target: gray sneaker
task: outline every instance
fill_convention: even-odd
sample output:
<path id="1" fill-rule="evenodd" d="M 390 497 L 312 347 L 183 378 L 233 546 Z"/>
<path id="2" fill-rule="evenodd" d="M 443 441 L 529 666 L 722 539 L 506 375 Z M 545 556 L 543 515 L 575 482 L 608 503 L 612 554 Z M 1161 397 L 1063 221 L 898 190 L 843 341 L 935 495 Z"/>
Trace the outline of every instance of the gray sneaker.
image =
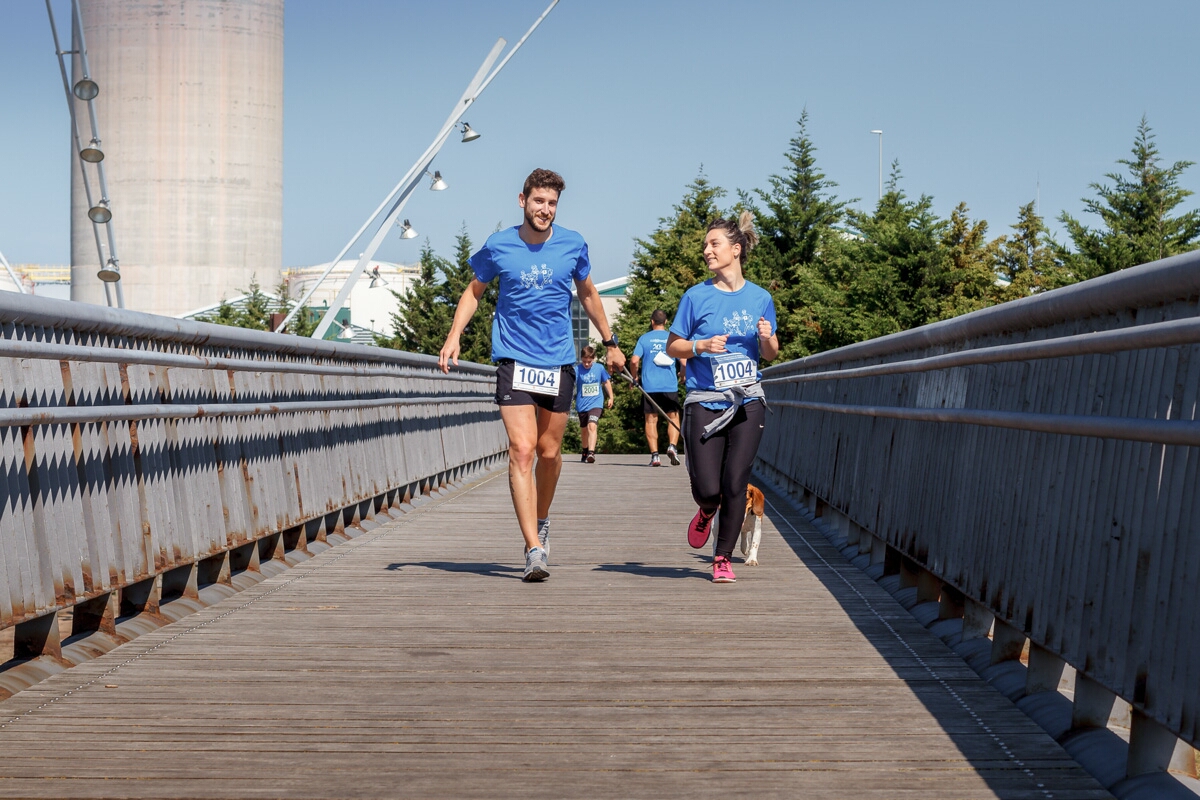
<path id="1" fill-rule="evenodd" d="M 676 466 L 680 465 L 680 463 L 675 445 L 670 445 L 666 452 L 667 456 L 670 461 L 671 465 Z"/>
<path id="2" fill-rule="evenodd" d="M 548 545 L 549 527 L 549 519 L 546 519 L 541 525 L 540 523 L 537 534 L 540 546 L 545 551 L 547 560 L 549 549 Z"/>
<path id="3" fill-rule="evenodd" d="M 544 580 L 550 576 L 548 571 L 546 551 L 540 547 L 535 547 L 529 549 L 526 553 L 526 565 L 523 576 L 523 580 L 527 582 L 536 582 Z"/>

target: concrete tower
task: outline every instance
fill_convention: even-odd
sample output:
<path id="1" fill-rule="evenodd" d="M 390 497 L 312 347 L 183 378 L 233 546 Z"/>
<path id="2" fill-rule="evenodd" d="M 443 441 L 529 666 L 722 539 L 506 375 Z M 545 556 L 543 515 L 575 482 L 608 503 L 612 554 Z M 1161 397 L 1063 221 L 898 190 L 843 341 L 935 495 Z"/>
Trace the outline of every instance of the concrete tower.
<path id="1" fill-rule="evenodd" d="M 231 297 L 248 287 L 253 274 L 268 291 L 278 282 L 282 261 L 283 0 L 80 0 L 91 75 L 101 88 L 96 103 L 127 308 L 174 316 Z M 96 276 L 98 262 L 76 155 L 72 154 L 71 240 L 72 299 L 104 305 L 104 287 Z"/>

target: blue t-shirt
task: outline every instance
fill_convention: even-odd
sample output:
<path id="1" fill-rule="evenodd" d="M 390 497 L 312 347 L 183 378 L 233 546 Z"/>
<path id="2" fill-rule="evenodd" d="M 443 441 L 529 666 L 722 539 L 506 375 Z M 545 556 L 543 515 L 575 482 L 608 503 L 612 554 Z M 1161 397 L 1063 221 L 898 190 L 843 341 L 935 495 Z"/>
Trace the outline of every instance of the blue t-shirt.
<path id="1" fill-rule="evenodd" d="M 610 376 L 599 362 L 593 362 L 591 368 L 585 370 L 581 364 L 576 364 L 576 412 L 585 412 L 602 406 L 604 401 L 603 384 L 610 380 Z"/>
<path id="2" fill-rule="evenodd" d="M 678 392 L 678 382 L 675 369 L 675 359 L 667 366 L 659 366 L 654 359 L 659 353 L 664 353 L 669 334 L 666 330 L 652 330 L 638 338 L 633 355 L 640 359 L 640 374 L 642 388 L 647 392 Z"/>
<path id="3" fill-rule="evenodd" d="M 776 329 L 776 310 L 771 294 L 749 280 L 736 292 L 720 291 L 710 280 L 692 287 L 684 294 L 677 311 L 670 332 L 689 340 L 710 338 L 717 335 L 728 334 L 726 353 L 738 353 L 748 357 L 754 362 L 756 378 L 761 380 L 761 374 L 757 369 L 759 350 L 757 324 L 760 317 L 764 318 L 771 324 L 772 334 Z M 688 390 L 714 390 L 713 363 L 717 355 L 699 352 L 698 357 L 688 359 L 686 385 Z M 728 407 L 728 403 L 704 403 L 707 407 L 720 408 Z"/>
<path id="4" fill-rule="evenodd" d="M 579 233 L 554 225 L 549 240 L 539 245 L 529 245 L 520 238 L 518 226 L 492 233 L 481 249 L 469 259 L 476 278 L 484 283 L 489 283 L 498 276 L 500 280 L 496 311 L 492 325 L 492 360 L 511 359 L 530 366 L 555 368 L 575 361 L 570 315 L 573 281 L 586 279 L 590 272 L 588 247 Z"/>

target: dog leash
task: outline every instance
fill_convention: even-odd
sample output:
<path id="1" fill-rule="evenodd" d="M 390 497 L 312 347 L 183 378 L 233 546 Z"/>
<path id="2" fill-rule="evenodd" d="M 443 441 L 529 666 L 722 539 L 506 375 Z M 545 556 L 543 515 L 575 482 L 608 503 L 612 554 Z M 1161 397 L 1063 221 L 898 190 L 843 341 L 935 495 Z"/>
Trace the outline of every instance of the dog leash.
<path id="1" fill-rule="evenodd" d="M 680 428 L 666 413 L 657 403 L 633 378 L 627 367 L 623 366 L 621 376 L 628 381 L 630 385 L 638 389 L 643 395 L 665 420 L 678 431 L 682 437 L 682 432 Z"/>

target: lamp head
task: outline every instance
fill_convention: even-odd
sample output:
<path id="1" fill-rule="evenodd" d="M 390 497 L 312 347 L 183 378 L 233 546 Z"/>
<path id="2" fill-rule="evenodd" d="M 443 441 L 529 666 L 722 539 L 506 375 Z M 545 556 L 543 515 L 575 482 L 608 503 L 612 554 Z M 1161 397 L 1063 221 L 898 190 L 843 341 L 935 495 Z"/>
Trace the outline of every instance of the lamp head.
<path id="1" fill-rule="evenodd" d="M 96 205 L 89 209 L 87 213 L 89 219 L 95 223 L 102 224 L 109 222 L 112 216 L 106 200 L 102 200 Z"/>
<path id="2" fill-rule="evenodd" d="M 433 191 L 441 191 L 449 187 L 442 178 L 440 171 L 435 171 L 432 176 L 432 181 L 429 188 Z"/>
<path id="3" fill-rule="evenodd" d="M 871 134 L 875 134 L 882 135 L 884 131 L 880 130 L 871 130 L 870 132 Z"/>
<path id="4" fill-rule="evenodd" d="M 472 129 L 470 125 L 466 122 L 461 123 L 463 135 L 461 142 L 469 142 L 480 138 L 481 134 Z"/>
<path id="5" fill-rule="evenodd" d="M 110 258 L 106 264 L 98 271 L 97 275 L 101 281 L 112 283 L 120 280 L 120 275 L 117 263 L 114 259 Z"/>
<path id="6" fill-rule="evenodd" d="M 86 77 L 76 82 L 72 90 L 74 95 L 79 99 L 83 101 L 89 101 L 98 96 L 99 91 L 98 84 Z"/>
<path id="7" fill-rule="evenodd" d="M 88 147 L 83 148 L 79 154 L 82 160 L 89 163 L 99 163 L 104 159 L 104 155 L 99 146 L 99 141 L 93 138 Z"/>
<path id="8" fill-rule="evenodd" d="M 412 227 L 408 219 L 404 219 L 402 224 L 400 238 L 405 239 L 417 238 L 418 234 Z"/>

